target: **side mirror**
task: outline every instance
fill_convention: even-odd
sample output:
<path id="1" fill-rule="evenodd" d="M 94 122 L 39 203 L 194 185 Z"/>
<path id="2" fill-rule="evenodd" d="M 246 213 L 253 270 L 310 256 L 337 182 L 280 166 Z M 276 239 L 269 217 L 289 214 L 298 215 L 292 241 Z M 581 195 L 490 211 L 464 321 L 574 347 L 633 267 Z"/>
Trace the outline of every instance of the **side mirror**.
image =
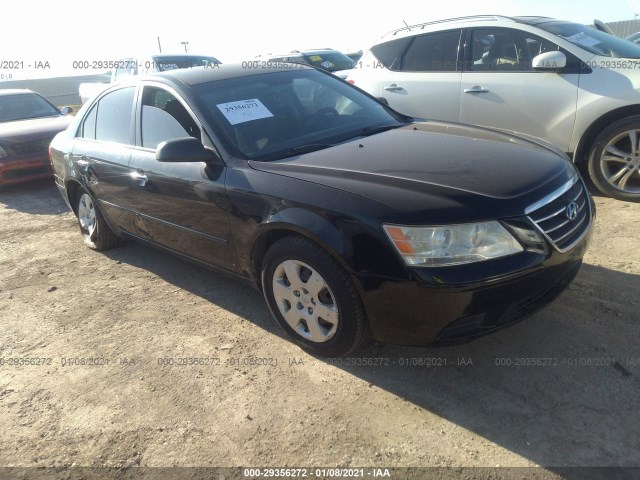
<path id="1" fill-rule="evenodd" d="M 208 162 L 222 165 L 223 161 L 216 152 L 203 146 L 201 142 L 195 138 L 191 137 L 186 137 L 164 141 L 159 144 L 156 151 L 156 160 L 160 162 Z"/>
<path id="2" fill-rule="evenodd" d="M 567 61 L 566 57 L 564 53 L 559 51 L 550 51 L 538 55 L 533 58 L 532 63 L 532 67 L 534 70 L 547 71 L 556 71 L 565 67 Z"/>
<path id="3" fill-rule="evenodd" d="M 60 111 L 63 115 L 67 115 L 73 112 L 73 110 L 71 107 L 67 106 L 64 106 Z"/>

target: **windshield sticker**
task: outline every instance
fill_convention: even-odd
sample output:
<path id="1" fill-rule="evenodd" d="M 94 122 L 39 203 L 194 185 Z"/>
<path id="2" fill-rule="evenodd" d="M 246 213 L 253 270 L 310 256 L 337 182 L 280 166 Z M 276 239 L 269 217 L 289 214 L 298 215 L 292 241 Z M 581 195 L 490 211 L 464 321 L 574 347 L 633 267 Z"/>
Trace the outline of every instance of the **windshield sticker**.
<path id="1" fill-rule="evenodd" d="M 600 43 L 601 41 L 587 35 L 583 33 L 578 33 L 569 37 L 565 37 L 567 40 L 575 44 L 581 45 L 587 47 L 591 47 Z"/>
<path id="2" fill-rule="evenodd" d="M 216 105 L 232 126 L 234 125 L 254 120 L 273 117 L 273 114 L 257 99 L 249 99 L 219 104 Z"/>
<path id="3" fill-rule="evenodd" d="M 318 55 L 313 55 L 309 56 L 309 59 L 315 62 L 319 62 L 322 61 L 322 57 Z"/>

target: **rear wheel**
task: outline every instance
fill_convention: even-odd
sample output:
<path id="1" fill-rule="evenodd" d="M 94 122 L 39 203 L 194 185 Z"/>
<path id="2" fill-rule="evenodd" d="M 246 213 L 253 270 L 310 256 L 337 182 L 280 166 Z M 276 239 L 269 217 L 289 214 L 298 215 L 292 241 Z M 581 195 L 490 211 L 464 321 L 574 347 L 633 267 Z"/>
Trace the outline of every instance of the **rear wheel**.
<path id="1" fill-rule="evenodd" d="M 591 178 L 597 188 L 606 195 L 621 200 L 640 202 L 640 114 L 617 121 L 602 131 L 594 141 L 589 157 L 588 170 Z"/>
<path id="2" fill-rule="evenodd" d="M 84 188 L 80 187 L 77 192 L 76 198 L 78 199 L 76 211 L 81 232 L 84 238 L 85 244 L 91 248 L 96 250 L 101 251 L 113 248 L 119 245 L 120 239 L 115 235 L 106 222 L 92 197 Z"/>
<path id="3" fill-rule="evenodd" d="M 262 281 L 264 294 L 271 312 L 283 330 L 302 348 L 312 354 L 333 357 L 343 356 L 356 350 L 362 342 L 364 327 L 364 314 L 359 295 L 347 272 L 320 246 L 303 237 L 291 236 L 279 240 L 270 247 L 263 260 Z"/>

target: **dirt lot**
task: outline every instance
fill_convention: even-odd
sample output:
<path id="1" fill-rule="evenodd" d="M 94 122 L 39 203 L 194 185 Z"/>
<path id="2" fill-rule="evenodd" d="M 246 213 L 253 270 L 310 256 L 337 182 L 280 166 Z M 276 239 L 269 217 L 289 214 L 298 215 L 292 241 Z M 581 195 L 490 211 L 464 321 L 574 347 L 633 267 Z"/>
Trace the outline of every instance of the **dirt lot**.
<path id="1" fill-rule="evenodd" d="M 74 218 L 50 181 L 0 192 L 0 410 L 0 466 L 218 466 L 517 467 L 544 466 L 539 472 L 554 478 L 567 466 L 640 466 L 640 247 L 640 205 L 597 197 L 597 228 L 585 263 L 575 282 L 554 304 L 512 328 L 463 346 L 434 349 L 373 345 L 354 358 L 333 364 L 308 356 L 281 336 L 259 292 L 235 281 L 131 242 L 104 255 L 84 247 Z M 382 358 L 379 366 L 360 366 L 357 359 Z M 262 358 L 267 365 L 255 365 L 251 358 Z M 44 359 L 25 365 L 23 359 Z M 83 358 L 99 365 L 82 365 Z"/>

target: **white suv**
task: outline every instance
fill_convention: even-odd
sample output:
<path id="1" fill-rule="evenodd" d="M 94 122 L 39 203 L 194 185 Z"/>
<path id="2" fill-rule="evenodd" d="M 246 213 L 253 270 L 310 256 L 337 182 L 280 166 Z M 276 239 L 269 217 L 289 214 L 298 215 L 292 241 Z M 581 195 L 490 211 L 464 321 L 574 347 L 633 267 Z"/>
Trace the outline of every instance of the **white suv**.
<path id="1" fill-rule="evenodd" d="M 541 17 L 476 16 L 427 23 L 396 30 L 382 37 L 362 58 L 348 76 L 348 81 L 381 99 L 400 112 L 408 115 L 480 125 L 520 132 L 544 139 L 565 151 L 577 162 L 588 161 L 588 170 L 595 185 L 605 194 L 623 200 L 640 201 L 640 46 L 584 25 Z"/>

